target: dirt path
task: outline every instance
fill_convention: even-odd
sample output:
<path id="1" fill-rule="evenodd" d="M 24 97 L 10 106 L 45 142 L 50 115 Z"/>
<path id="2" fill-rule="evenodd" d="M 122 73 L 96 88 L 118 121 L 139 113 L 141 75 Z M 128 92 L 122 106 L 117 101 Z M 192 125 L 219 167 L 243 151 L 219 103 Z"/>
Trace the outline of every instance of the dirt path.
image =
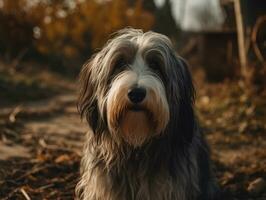
<path id="1" fill-rule="evenodd" d="M 31 146 L 29 146 L 31 140 L 38 140 L 36 145 L 40 145 L 44 147 L 58 146 L 58 148 L 67 148 L 79 152 L 82 146 L 81 139 L 86 129 L 86 125 L 82 123 L 77 113 L 75 102 L 77 97 L 73 94 L 64 94 L 51 99 L 42 101 L 32 102 L 22 105 L 16 107 L 6 108 L 3 115 L 9 116 L 10 125 L 14 124 L 14 126 L 20 126 L 18 136 L 14 130 L 14 135 L 20 142 L 13 141 L 6 138 L 0 142 L 2 143 L 0 150 L 0 159 L 7 159 L 13 157 L 22 158 L 31 156 Z M 12 129 L 5 128 L 5 131 L 12 133 Z"/>
<path id="2" fill-rule="evenodd" d="M 77 113 L 76 106 L 76 95 L 72 93 L 58 96 L 47 100 L 31 102 L 17 106 L 11 106 L 2 110 L 1 117 L 1 125 L 0 156 L 0 199 L 23 199 L 27 194 L 34 199 L 45 198 L 52 199 L 60 197 L 63 199 L 73 199 L 73 190 L 78 174 L 78 167 L 79 159 L 82 147 L 82 140 L 87 127 L 81 120 Z M 58 191 L 58 184 L 63 183 L 70 179 L 68 187 L 73 188 L 67 193 Z"/>

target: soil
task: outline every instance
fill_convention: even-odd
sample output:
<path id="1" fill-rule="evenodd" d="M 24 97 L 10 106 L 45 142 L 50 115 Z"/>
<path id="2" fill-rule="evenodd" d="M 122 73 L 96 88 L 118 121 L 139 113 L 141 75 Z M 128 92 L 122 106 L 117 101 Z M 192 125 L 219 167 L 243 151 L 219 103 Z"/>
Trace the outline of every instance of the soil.
<path id="1" fill-rule="evenodd" d="M 88 128 L 86 123 L 82 122 L 76 110 L 76 86 L 73 82 L 67 82 L 66 90 L 60 89 L 60 94 L 54 95 L 48 98 L 20 102 L 6 103 L 1 106 L 0 121 L 0 199 L 73 199 L 75 186 L 79 176 L 79 166 L 84 134 Z M 229 81 L 213 84 L 205 82 L 201 75 L 194 76 L 197 91 L 196 106 L 196 112 L 212 151 L 213 167 L 221 189 L 221 199 L 262 200 L 266 200 L 266 114 L 266 104 L 265 99 L 266 93 L 256 94 L 247 94 L 246 89 L 241 81 Z"/>

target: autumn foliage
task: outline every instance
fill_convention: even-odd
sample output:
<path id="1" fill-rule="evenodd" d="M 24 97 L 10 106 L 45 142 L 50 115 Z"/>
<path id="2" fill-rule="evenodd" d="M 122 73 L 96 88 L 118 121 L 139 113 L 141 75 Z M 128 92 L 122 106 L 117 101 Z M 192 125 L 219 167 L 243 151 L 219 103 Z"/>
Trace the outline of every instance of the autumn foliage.
<path id="1" fill-rule="evenodd" d="M 49 57 L 68 58 L 79 58 L 83 56 L 87 56 L 96 48 L 100 48 L 106 41 L 111 33 L 123 27 L 130 26 L 137 28 L 141 28 L 145 30 L 150 29 L 154 23 L 154 18 L 153 14 L 143 8 L 143 0 L 137 0 L 133 5 L 124 0 L 55 0 L 51 1 L 39 0 L 34 1 L 26 0 L 17 0 L 13 1 L 7 0 L 0 0 L 0 54 L 9 57 L 14 57 L 25 51 L 32 52 Z"/>

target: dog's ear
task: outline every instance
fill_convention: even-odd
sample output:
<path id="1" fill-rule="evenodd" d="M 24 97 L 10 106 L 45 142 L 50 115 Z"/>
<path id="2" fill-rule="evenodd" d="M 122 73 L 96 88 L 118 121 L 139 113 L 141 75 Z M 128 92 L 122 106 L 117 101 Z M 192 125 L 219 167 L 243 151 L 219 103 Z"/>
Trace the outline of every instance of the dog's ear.
<path id="1" fill-rule="evenodd" d="M 80 88 L 78 101 L 78 105 L 77 105 L 79 113 L 80 113 L 82 118 L 85 117 L 93 131 L 94 132 L 96 132 L 99 125 L 99 112 L 97 103 L 97 99 L 95 95 L 95 84 L 92 79 L 92 69 L 94 61 L 94 57 L 88 61 L 84 64 L 80 73 L 79 80 L 79 88 Z"/>
<path id="2" fill-rule="evenodd" d="M 175 138 L 183 144 L 188 144 L 192 141 L 193 133 L 194 135 L 195 122 L 194 109 L 193 111 L 195 92 L 194 87 L 192 81 L 191 75 L 189 71 L 187 63 L 181 58 L 172 53 L 170 60 L 169 79 L 168 97 L 170 109 L 170 123 L 169 121 L 170 129 L 175 132 L 173 133 Z"/>

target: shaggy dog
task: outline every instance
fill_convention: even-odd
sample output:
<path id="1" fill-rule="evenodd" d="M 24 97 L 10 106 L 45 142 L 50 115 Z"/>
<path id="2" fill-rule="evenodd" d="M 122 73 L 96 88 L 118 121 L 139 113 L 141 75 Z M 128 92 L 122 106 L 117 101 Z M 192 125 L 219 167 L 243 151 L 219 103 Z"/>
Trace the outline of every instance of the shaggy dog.
<path id="1" fill-rule="evenodd" d="M 214 199 L 216 187 L 211 174 L 208 148 L 201 134 L 193 112 L 194 92 L 192 81 L 186 63 L 176 55 L 170 40 L 166 36 L 153 32 L 144 33 L 140 30 L 127 28 L 120 31 L 104 46 L 102 50 L 93 56 L 88 63 L 84 65 L 80 75 L 80 93 L 78 108 L 82 116 L 86 117 L 90 127 L 86 137 L 83 157 L 81 163 L 81 178 L 76 188 L 77 199 L 90 200 L 175 200 Z"/>

